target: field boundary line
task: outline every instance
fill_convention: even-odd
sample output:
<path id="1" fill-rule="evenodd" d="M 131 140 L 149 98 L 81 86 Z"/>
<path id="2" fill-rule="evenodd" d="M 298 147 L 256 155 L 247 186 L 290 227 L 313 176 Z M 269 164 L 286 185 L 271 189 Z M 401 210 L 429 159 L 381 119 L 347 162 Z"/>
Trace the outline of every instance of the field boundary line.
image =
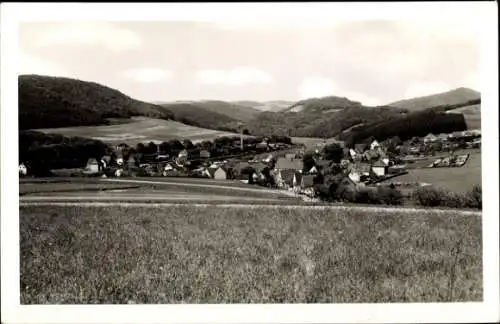
<path id="1" fill-rule="evenodd" d="M 220 185 L 197 183 L 188 183 L 174 182 L 162 181 L 144 180 L 122 179 L 101 179 L 101 181 L 110 182 L 123 182 L 136 183 L 151 184 L 168 185 L 172 185 L 192 187 L 199 187 L 219 189 L 237 190 L 251 192 L 270 193 L 276 195 L 290 196 L 294 195 L 288 192 L 275 190 L 266 189 L 246 188 L 241 187 Z"/>
<path id="2" fill-rule="evenodd" d="M 316 210 L 361 211 L 379 213 L 396 213 L 400 212 L 407 213 L 433 213 L 437 214 L 454 213 L 458 215 L 482 216 L 482 211 L 455 210 L 445 209 L 431 209 L 409 208 L 383 207 L 359 206 L 329 206 L 301 205 L 245 204 L 234 204 L 220 203 L 216 204 L 196 203 L 187 204 L 159 202 L 161 203 L 137 202 L 123 202 L 119 201 L 111 202 L 56 202 L 48 201 L 44 202 L 36 201 L 20 201 L 20 207 L 31 206 L 64 206 L 87 207 L 112 207 L 116 206 L 125 207 L 141 207 L 146 208 L 169 207 L 184 207 L 188 206 L 205 208 L 210 207 L 231 208 L 262 209 L 266 208 L 271 209 L 303 209 Z"/>

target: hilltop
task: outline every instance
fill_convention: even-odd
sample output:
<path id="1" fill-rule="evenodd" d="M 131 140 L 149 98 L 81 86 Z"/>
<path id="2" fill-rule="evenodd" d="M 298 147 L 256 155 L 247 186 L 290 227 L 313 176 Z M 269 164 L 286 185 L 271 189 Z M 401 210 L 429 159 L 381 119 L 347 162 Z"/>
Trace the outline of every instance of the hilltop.
<path id="1" fill-rule="evenodd" d="M 456 89 L 445 92 L 430 95 L 419 97 L 402 100 L 391 103 L 389 106 L 394 107 L 406 109 L 410 111 L 415 111 L 422 110 L 438 106 L 451 105 L 455 105 L 463 103 L 470 101 L 477 100 L 481 98 L 481 94 L 474 90 L 465 87 L 461 87 Z"/>
<path id="2" fill-rule="evenodd" d="M 97 83 L 68 78 L 36 75 L 22 75 L 18 77 L 19 99 L 19 129 L 55 128 L 60 127 L 109 124 L 108 118 L 129 118 L 133 116 L 141 116 L 168 120 L 174 118 L 173 112 L 160 106 L 133 99 L 119 91 Z"/>
<path id="3" fill-rule="evenodd" d="M 380 121 L 390 117 L 400 116 L 404 111 L 400 109 L 391 107 L 370 107 L 344 97 L 329 96 L 320 98 L 311 98 L 294 103 L 284 110 L 276 112 L 263 112 L 250 121 L 247 126 L 251 134 L 260 135 L 272 132 L 276 134 L 298 137 L 334 137 L 351 128 L 369 122 Z"/>
<path id="4" fill-rule="evenodd" d="M 292 105 L 288 108 L 283 111 L 290 112 L 333 112 L 341 110 L 347 108 L 357 107 L 361 107 L 363 105 L 359 102 L 350 100 L 346 97 L 328 96 L 327 97 L 311 98 L 299 101 Z"/>

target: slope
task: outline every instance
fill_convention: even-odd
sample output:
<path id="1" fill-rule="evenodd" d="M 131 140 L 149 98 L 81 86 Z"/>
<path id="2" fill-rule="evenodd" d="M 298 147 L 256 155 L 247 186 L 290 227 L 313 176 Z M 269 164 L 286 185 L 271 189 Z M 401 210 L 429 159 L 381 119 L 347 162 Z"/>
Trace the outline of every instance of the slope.
<path id="1" fill-rule="evenodd" d="M 107 118 L 128 118 L 134 116 L 143 116 L 168 120 L 173 118 L 172 112 L 162 107 L 133 99 L 119 91 L 97 83 L 68 78 L 33 75 L 23 75 L 18 77 L 19 97 L 19 129 L 55 128 L 59 127 L 108 124 Z"/>
<path id="2" fill-rule="evenodd" d="M 174 119 L 185 124 L 198 127 L 210 129 L 230 131 L 237 131 L 242 123 L 239 121 L 227 115 L 219 113 L 206 109 L 195 102 L 177 102 L 179 103 L 162 104 L 161 106 L 166 108 L 174 113 Z"/>
<path id="3" fill-rule="evenodd" d="M 245 122 L 251 119 L 261 112 L 251 107 L 252 106 L 242 105 L 237 103 L 218 100 L 205 100 L 201 101 L 188 101 L 166 102 L 158 103 L 163 107 L 175 109 L 178 112 L 181 103 L 186 109 L 189 109 L 193 112 L 197 111 L 203 113 L 201 110 L 203 110 L 225 116 L 233 120 Z"/>
<path id="4" fill-rule="evenodd" d="M 247 126 L 251 133 L 255 135 L 263 135 L 273 133 L 279 135 L 285 135 L 297 137 L 317 137 L 326 138 L 333 137 L 354 126 L 369 122 L 380 121 L 384 119 L 401 115 L 405 112 L 397 108 L 387 107 L 372 107 L 364 106 L 360 103 L 356 101 L 352 101 L 346 98 L 330 96 L 331 97 L 313 98 L 300 101 L 292 105 L 283 111 L 275 112 L 263 112 L 250 121 Z"/>
<path id="5" fill-rule="evenodd" d="M 397 101 L 389 104 L 389 106 L 406 109 L 410 111 L 416 111 L 438 106 L 450 105 L 454 105 L 459 104 L 470 101 L 480 99 L 481 97 L 480 93 L 474 90 L 467 88 L 461 87 L 456 89 L 441 93 L 408 99 Z"/>

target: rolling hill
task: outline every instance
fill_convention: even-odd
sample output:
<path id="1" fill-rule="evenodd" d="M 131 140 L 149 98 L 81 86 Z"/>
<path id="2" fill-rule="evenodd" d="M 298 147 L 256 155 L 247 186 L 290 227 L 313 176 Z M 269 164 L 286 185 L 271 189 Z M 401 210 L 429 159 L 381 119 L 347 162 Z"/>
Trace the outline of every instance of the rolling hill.
<path id="1" fill-rule="evenodd" d="M 109 123 L 108 118 L 129 118 L 133 116 L 142 116 L 167 120 L 174 118 L 173 113 L 166 108 L 156 105 L 136 100 L 116 90 L 97 83 L 67 78 L 35 75 L 22 75 L 18 77 L 19 99 L 19 129 L 55 128 L 60 127 L 92 125 L 100 125 Z"/>
<path id="2" fill-rule="evenodd" d="M 233 131 L 237 132 L 242 125 L 242 122 L 225 114 L 220 113 L 213 111 L 207 109 L 195 102 L 177 102 L 179 103 L 161 104 L 173 113 L 176 121 L 189 125 L 204 128 L 218 130 Z"/>
<path id="3" fill-rule="evenodd" d="M 406 109 L 409 111 L 413 111 L 422 110 L 438 106 L 450 105 L 454 105 L 464 103 L 469 101 L 476 100 L 481 98 L 481 94 L 474 90 L 467 88 L 461 87 L 456 89 L 441 93 L 419 97 L 397 101 L 390 104 L 388 106 Z"/>
<path id="4" fill-rule="evenodd" d="M 263 135 L 271 133 L 296 137 L 319 137 L 324 138 L 335 137 L 344 131 L 361 124 L 369 122 L 380 121 L 390 117 L 399 116 L 405 112 L 401 109 L 390 107 L 373 107 L 363 106 L 360 102 L 354 101 L 341 97 L 330 96 L 321 98 L 313 98 L 300 101 L 279 112 L 263 112 L 250 121 L 247 126 L 251 134 L 258 135 Z"/>
<path id="5" fill-rule="evenodd" d="M 196 110 L 201 111 L 202 109 L 207 111 L 228 117 L 233 120 L 245 122 L 251 119 L 261 112 L 259 110 L 255 109 L 251 106 L 246 105 L 242 105 L 235 102 L 230 102 L 218 100 L 204 100 L 202 101 L 189 101 L 167 102 L 157 103 L 162 106 L 169 109 L 173 106 L 172 110 L 179 111 L 181 105 L 187 109 L 194 111 Z"/>

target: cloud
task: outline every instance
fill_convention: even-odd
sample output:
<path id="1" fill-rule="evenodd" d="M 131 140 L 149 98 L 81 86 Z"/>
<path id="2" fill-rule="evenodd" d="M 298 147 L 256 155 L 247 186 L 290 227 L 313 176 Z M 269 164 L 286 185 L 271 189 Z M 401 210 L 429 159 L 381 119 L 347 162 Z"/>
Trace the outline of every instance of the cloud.
<path id="1" fill-rule="evenodd" d="M 127 78 L 133 79 L 135 81 L 142 83 L 153 83 L 166 80 L 172 79 L 175 75 L 171 71 L 159 68 L 139 68 L 135 69 L 130 69 L 125 71 L 120 74 Z"/>
<path id="2" fill-rule="evenodd" d="M 103 46 L 113 51 L 125 51 L 140 48 L 142 45 L 142 39 L 134 32 L 130 30 L 118 27 L 108 22 L 71 22 L 69 23 L 57 23 L 41 31 L 36 44 L 41 47 L 60 45 L 66 46 L 69 45 L 98 45 Z"/>
<path id="3" fill-rule="evenodd" d="M 323 77 L 309 77 L 304 79 L 298 88 L 299 95 L 301 99 L 313 98 L 314 97 L 319 97 L 335 95 L 338 89 L 335 83 L 331 79 Z"/>
<path id="4" fill-rule="evenodd" d="M 248 67 L 240 67 L 230 70 L 203 70 L 198 72 L 196 76 L 197 80 L 201 83 L 206 84 L 220 84 L 236 86 L 248 84 L 253 83 L 258 83 L 269 84 L 273 82 L 273 77 L 267 73 L 263 71 L 256 68 Z"/>
<path id="5" fill-rule="evenodd" d="M 69 71 L 58 65 L 50 61 L 42 59 L 38 57 L 30 55 L 26 55 L 25 53 L 21 53 L 19 63 L 19 68 L 18 72 L 20 75 L 27 74 L 33 74 L 53 76 L 70 76 Z"/>

